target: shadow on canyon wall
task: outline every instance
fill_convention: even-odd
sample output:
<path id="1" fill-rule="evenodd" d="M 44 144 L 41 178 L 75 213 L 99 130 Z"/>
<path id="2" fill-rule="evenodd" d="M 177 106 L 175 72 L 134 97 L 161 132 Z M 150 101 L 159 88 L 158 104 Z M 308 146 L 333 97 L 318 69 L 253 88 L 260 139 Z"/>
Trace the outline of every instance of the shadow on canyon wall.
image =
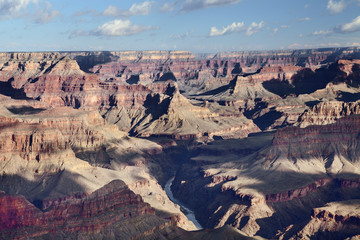
<path id="1" fill-rule="evenodd" d="M 218 165 L 219 169 L 229 163 L 229 167 L 236 168 L 236 164 L 242 169 L 246 167 L 250 171 L 241 171 L 241 175 L 248 179 L 254 179 L 254 183 L 246 185 L 246 189 L 252 189 L 256 192 L 264 193 L 269 199 L 268 205 L 274 208 L 275 212 L 272 216 L 256 220 L 261 228 L 257 235 L 270 238 L 275 236 L 277 231 L 293 224 L 299 231 L 310 219 L 313 208 L 324 206 L 328 202 L 360 198 L 360 189 L 356 187 L 359 183 L 360 175 L 356 173 L 350 173 L 339 175 L 314 174 L 301 172 L 286 172 L 274 169 L 270 171 L 264 168 L 250 167 L 260 158 L 270 153 L 276 158 L 269 161 L 275 161 L 278 154 L 271 151 L 267 152 L 271 141 L 263 142 L 263 144 L 258 143 L 264 133 L 253 135 L 252 141 L 260 144 L 255 149 L 246 149 L 242 152 L 231 151 L 236 146 L 248 146 L 252 144 L 248 139 L 239 139 L 237 144 L 231 140 L 222 140 L 217 143 L 224 142 L 216 153 L 216 147 L 209 150 L 209 146 L 205 146 L 203 151 L 199 150 L 194 155 L 209 155 L 220 156 L 225 153 L 230 154 L 235 154 L 239 160 L 234 162 L 226 159 L 216 161 L 196 160 L 188 161 L 177 174 L 173 184 L 173 192 L 175 197 L 194 210 L 197 218 L 204 227 L 214 227 L 222 216 L 227 212 L 229 207 L 236 203 L 250 209 L 250 198 L 245 195 L 236 195 L 234 190 L 222 190 L 223 183 L 234 181 L 236 177 L 227 177 L 224 181 L 214 185 L 212 177 L 204 177 L 203 169 Z M 316 156 L 309 154 L 302 154 L 308 152 L 308 148 L 299 153 L 304 161 L 323 157 L 328 162 L 325 167 L 329 167 L 332 161 L 331 156 L 338 150 L 335 146 L 329 153 L 329 145 L 325 144 Z M 349 149 L 347 153 L 349 161 L 357 161 L 353 156 L 359 150 L 354 146 L 354 153 Z M 326 178 L 332 180 L 328 183 L 318 187 L 313 181 Z M 238 212 L 234 211 L 227 221 L 228 224 L 234 223 Z M 306 195 L 296 196 L 296 189 L 305 188 L 300 192 L 307 191 Z M 246 225 L 249 219 L 243 218 L 240 222 L 240 228 Z M 277 199 L 278 194 L 282 196 L 282 200 L 272 201 L 271 199 Z M 325 156 L 323 152 L 327 152 Z"/>
<path id="2" fill-rule="evenodd" d="M 0 80 L 0 94 L 10 97 L 13 99 L 24 100 L 29 100 L 32 98 L 28 98 L 25 93 L 23 88 L 19 89 L 14 88 L 11 83 L 14 81 L 13 77 L 6 82 L 1 82 Z"/>
<path id="3" fill-rule="evenodd" d="M 237 196 L 234 191 L 230 190 L 223 191 L 221 187 L 224 182 L 211 187 L 205 187 L 212 182 L 211 177 L 204 178 L 201 173 L 201 167 L 191 166 L 191 167 L 184 165 L 184 168 L 177 177 L 181 181 L 185 182 L 186 187 L 179 187 L 180 182 L 174 183 L 173 192 L 178 199 L 195 211 L 196 217 L 203 226 L 211 228 L 215 226 L 218 222 L 219 217 L 225 215 L 229 208 L 235 204 L 243 206 L 247 209 L 251 207 L 250 198 L 246 196 Z M 292 225 L 297 226 L 293 229 L 295 233 L 308 223 L 311 218 L 313 208 L 324 206 L 327 202 L 348 200 L 360 197 L 360 190 L 357 188 L 342 188 L 341 179 L 334 179 L 330 184 L 317 188 L 310 192 L 305 196 L 295 198 L 291 200 L 278 202 L 268 202 L 268 205 L 275 209 L 275 213 L 268 217 L 255 220 L 259 224 L 260 230 L 255 234 L 268 238 L 272 238 L 276 235 L 277 231 Z M 314 179 L 324 177 L 320 175 L 296 173 L 289 173 L 288 176 L 283 176 L 283 183 L 278 182 L 273 184 L 288 184 L 289 180 L 310 179 Z M 261 183 L 248 185 L 247 188 L 262 192 L 266 189 L 271 188 L 268 184 L 260 182 L 264 181 L 263 177 L 270 173 L 264 170 L 260 170 L 255 178 Z M 225 224 L 230 224 L 234 223 L 238 213 L 236 211 L 229 216 Z M 239 229 L 248 224 L 249 218 L 245 216 L 241 219 Z M 276 171 L 272 174 L 281 176 L 284 172 Z M 360 175 L 355 174 L 351 177 L 360 178 Z M 248 176 L 254 179 L 254 175 Z M 243 175 L 248 175 L 244 171 Z"/>
<path id="4" fill-rule="evenodd" d="M 83 56 L 79 55 L 74 58 L 74 60 L 76 60 L 81 70 L 88 73 L 92 73 L 90 69 L 99 64 L 103 64 L 111 62 L 117 60 L 118 57 L 113 56 L 110 52 L 106 51 L 104 51 L 97 55 L 92 53 L 88 53 L 91 55 Z"/>
<path id="5" fill-rule="evenodd" d="M 320 68 L 314 71 L 308 68 L 303 69 L 297 72 L 292 78 L 290 82 L 287 80 L 273 79 L 266 81 L 262 83 L 263 87 L 269 91 L 280 96 L 280 97 L 284 98 L 289 95 L 294 94 L 298 95 L 303 94 L 309 94 L 314 92 L 320 89 L 324 89 L 328 83 L 335 83 L 333 84 L 345 83 L 352 87 L 360 87 L 360 68 L 358 64 L 354 64 L 352 68 L 352 73 L 348 76 L 339 68 L 343 67 L 338 63 L 333 63 L 326 67 Z"/>
<path id="6" fill-rule="evenodd" d="M 50 174 L 40 174 L 36 176 L 34 181 L 30 181 L 18 175 L 0 175 L 0 190 L 4 191 L 7 194 L 18 194 L 23 195 L 26 199 L 42 211 L 42 201 L 50 196 L 48 195 L 55 189 L 60 187 L 61 188 L 66 189 L 67 192 L 71 192 L 75 193 L 79 192 L 83 192 L 86 190 L 81 185 L 77 183 L 76 179 L 82 176 L 68 172 L 64 170 L 58 170 L 60 171 Z"/>
<path id="7" fill-rule="evenodd" d="M 31 115 L 39 113 L 47 109 L 43 108 L 34 108 L 30 106 L 12 106 L 7 108 L 11 113 L 18 115 Z"/>

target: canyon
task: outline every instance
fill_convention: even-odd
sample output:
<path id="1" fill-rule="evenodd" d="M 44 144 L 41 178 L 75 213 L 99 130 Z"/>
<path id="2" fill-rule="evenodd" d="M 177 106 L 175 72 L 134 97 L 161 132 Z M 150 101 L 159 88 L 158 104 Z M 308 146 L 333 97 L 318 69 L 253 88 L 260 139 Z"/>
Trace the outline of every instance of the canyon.
<path id="1" fill-rule="evenodd" d="M 196 55 L 186 51 L 60 52 L 28 52 L 0 53 L 0 239 L 47 239 L 53 235 L 58 239 L 244 239 L 355 239 L 360 236 L 359 218 L 360 180 L 359 140 L 360 128 L 360 47 L 244 52 L 230 52 Z M 172 176 L 171 193 L 191 210 L 204 229 L 199 230 L 184 214 L 181 207 L 170 199 L 164 189 Z"/>

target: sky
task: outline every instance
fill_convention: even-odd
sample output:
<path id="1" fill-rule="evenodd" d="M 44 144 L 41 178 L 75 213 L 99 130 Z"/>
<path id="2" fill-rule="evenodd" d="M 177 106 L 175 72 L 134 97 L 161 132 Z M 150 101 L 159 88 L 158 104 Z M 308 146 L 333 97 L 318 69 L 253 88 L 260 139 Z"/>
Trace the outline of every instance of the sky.
<path id="1" fill-rule="evenodd" d="M 152 1 L 108 0 L 97 1 L 93 0 L 0 0 L 0 51 L 4 52 L 13 51 L 84 51 L 107 50 L 111 51 L 134 50 L 188 50 L 195 53 L 211 53 L 223 51 L 237 51 L 291 49 L 360 46 L 360 0 L 176 0 L 170 1 L 156 0 Z"/>

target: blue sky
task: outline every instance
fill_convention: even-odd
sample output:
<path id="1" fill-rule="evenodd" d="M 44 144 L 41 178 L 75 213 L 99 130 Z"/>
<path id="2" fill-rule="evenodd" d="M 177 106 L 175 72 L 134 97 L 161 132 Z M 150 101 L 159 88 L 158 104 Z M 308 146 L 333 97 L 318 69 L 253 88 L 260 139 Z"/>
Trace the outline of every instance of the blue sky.
<path id="1" fill-rule="evenodd" d="M 0 0 L 0 51 L 64 51 L 87 50 L 188 50 L 199 53 L 209 53 L 223 51 L 289 49 L 350 46 L 360 46 L 360 0 L 223 0 L 125 1 L 105 0 L 101 1 L 81 0 Z"/>

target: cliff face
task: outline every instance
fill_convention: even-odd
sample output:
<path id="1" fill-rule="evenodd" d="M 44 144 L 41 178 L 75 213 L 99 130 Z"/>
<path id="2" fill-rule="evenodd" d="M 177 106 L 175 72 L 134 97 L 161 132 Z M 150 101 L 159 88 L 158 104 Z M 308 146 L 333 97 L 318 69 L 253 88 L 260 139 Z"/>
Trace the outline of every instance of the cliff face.
<path id="1" fill-rule="evenodd" d="M 311 236 L 322 236 L 327 231 L 343 234 L 350 217 L 318 210 L 329 202 L 359 198 L 359 136 L 360 128 L 358 101 L 360 94 L 360 60 L 349 60 L 360 51 L 355 48 L 342 49 L 224 53 L 198 58 L 185 51 L 72 52 L 52 53 L 0 53 L 0 189 L 5 192 L 0 198 L 9 207 L 0 210 L 12 221 L 2 221 L 4 236 L 23 238 L 25 232 L 46 238 L 54 234 L 60 238 L 63 234 L 76 238 L 99 237 L 138 238 L 148 233 L 149 238 L 176 237 L 183 233 L 187 236 L 196 238 L 211 231 L 190 234 L 177 229 L 174 224 L 190 230 L 194 228 L 177 206 L 170 201 L 160 185 L 177 172 L 173 187 L 174 194 L 197 212 L 198 219 L 204 226 L 220 228 L 210 233 L 228 232 L 237 236 L 237 232 L 222 226 L 229 224 L 249 235 L 288 239 L 294 236 L 309 224 L 302 236 L 314 225 Z M 118 188 L 108 183 L 121 179 L 130 189 Z M 150 137 L 161 144 L 130 136 Z M 333 229 L 326 223 L 336 221 L 340 223 Z M 41 232 L 38 227 L 42 224 L 46 227 Z"/>
<path id="2" fill-rule="evenodd" d="M 117 124 L 122 130 L 146 136 L 159 135 L 152 126 L 164 125 L 162 132 L 174 138 L 188 138 L 218 135 L 227 138 L 230 131 L 238 133 L 231 136 L 245 137 L 249 132 L 260 131 L 251 122 L 243 124 L 245 120 L 242 113 L 249 119 L 253 120 L 259 129 L 274 128 L 293 124 L 308 107 L 308 103 L 327 100 L 329 95 L 315 91 L 325 88 L 327 82 L 345 82 L 353 86 L 357 84 L 357 61 L 341 60 L 331 65 L 324 65 L 336 53 L 338 58 L 344 57 L 350 52 L 344 49 L 325 51 L 296 51 L 244 53 L 228 53 L 217 55 L 207 59 L 196 59 L 190 52 L 164 51 L 98 52 L 42 53 L 2 53 L 0 79 L 7 95 L 16 98 L 27 99 L 25 98 L 38 99 L 53 106 L 68 106 L 99 111 L 109 122 Z M 191 104 L 199 105 L 206 110 L 198 111 L 198 106 L 191 106 L 191 112 L 206 113 L 208 107 L 211 112 L 211 118 L 206 114 L 200 117 L 209 122 L 208 126 L 198 130 L 198 124 L 189 124 L 189 131 L 181 133 L 176 131 L 165 122 L 169 118 L 165 115 L 159 118 L 159 113 L 155 113 L 146 105 L 148 100 L 159 94 L 158 108 L 163 109 L 167 105 L 162 100 L 173 97 L 166 92 L 169 82 L 176 82 L 181 94 L 193 100 Z M 311 96 L 293 97 L 290 93 L 302 94 L 314 92 Z M 176 126 L 179 113 L 171 119 L 171 125 Z M 342 97 L 343 91 L 338 91 L 333 98 Z M 228 116 L 237 116 L 242 121 L 234 121 Z M 225 120 L 225 127 L 218 123 Z M 226 106 L 226 115 L 224 111 L 222 106 Z M 182 117 L 181 121 L 186 122 L 186 118 Z M 344 89 L 350 93 L 350 89 Z"/>
<path id="3" fill-rule="evenodd" d="M 330 124 L 343 117 L 347 116 L 360 114 L 359 103 L 357 102 L 347 102 L 349 103 L 343 102 L 332 101 L 330 102 L 323 102 L 318 104 L 314 106 L 310 109 L 302 114 L 299 118 L 297 125 L 301 127 L 305 127 L 311 125 L 321 125 Z"/>
<path id="4" fill-rule="evenodd" d="M 358 184 L 360 177 L 358 154 L 359 116 L 351 116 L 340 119 L 334 124 L 319 126 L 310 126 L 305 128 L 291 127 L 278 130 L 272 139 L 262 135 L 258 135 L 236 142 L 227 141 L 215 143 L 211 146 L 204 147 L 203 151 L 197 152 L 190 163 L 185 165 L 174 181 L 173 188 L 175 195 L 194 209 L 198 209 L 197 215 L 202 224 L 209 227 L 218 227 L 229 224 L 249 234 L 256 234 L 273 239 L 276 235 L 276 229 L 280 230 L 292 225 L 297 226 L 309 217 L 313 208 L 324 204 L 329 201 L 352 199 L 360 195 Z M 318 228 L 313 231 L 326 232 L 325 228 Z"/>
<path id="5" fill-rule="evenodd" d="M 48 199 L 43 209 L 37 208 L 21 196 L 1 194 L 0 198 L 1 206 L 0 210 L 2 217 L 0 223 L 0 234 L 2 238 L 23 239 L 32 238 L 52 234 L 67 236 L 75 235 L 91 235 L 99 233 L 111 227 L 115 224 L 121 223 L 126 224 L 129 219 L 138 219 L 142 216 L 150 215 L 154 215 L 154 210 L 147 204 L 143 202 L 140 196 L 135 194 L 121 181 L 117 180 L 110 183 L 89 195 L 80 193 L 65 197 L 61 199 Z M 128 233 L 123 233 L 139 237 L 143 233 L 145 229 L 140 230 L 130 229 Z M 154 228 L 161 227 L 154 222 Z M 162 227 L 167 226 L 164 220 Z"/>
<path id="6" fill-rule="evenodd" d="M 84 73 L 76 61 L 58 54 L 37 54 L 36 57 L 28 56 L 6 55 L 0 75 L 2 80 L 8 89 L 7 94 L 13 98 L 30 99 L 37 99 L 51 106 L 67 106 L 91 110 L 97 110 L 111 123 L 115 123 L 123 130 L 144 136 L 164 134 L 176 138 L 186 139 L 217 135 L 226 135 L 235 128 L 239 136 L 246 136 L 249 132 L 257 131 L 257 127 L 243 117 L 238 121 L 233 121 L 229 117 L 225 119 L 226 124 L 223 126 L 218 122 L 223 121 L 224 117 L 219 118 L 217 113 L 213 113 L 204 107 L 193 106 L 185 97 L 172 97 L 174 91 L 169 88 L 177 88 L 176 96 L 182 96 L 177 87 L 172 83 L 181 75 L 188 76 L 182 72 L 185 63 L 196 71 L 189 61 L 194 58 L 186 52 L 161 52 L 157 53 L 147 52 L 142 53 L 126 52 L 112 53 L 110 59 L 118 59 L 119 62 L 112 62 L 94 67 L 95 74 Z M 196 113 L 197 120 L 182 129 L 184 130 L 176 131 L 178 121 L 187 122 L 191 114 L 187 116 L 189 112 Z M 181 98 L 185 109 L 181 111 L 186 113 L 176 113 L 178 108 L 169 109 L 173 104 L 169 105 L 169 102 L 175 102 Z M 174 74 L 169 72 L 168 64 L 175 67 L 179 72 Z M 139 76 L 139 72 L 151 75 L 150 79 L 143 81 L 145 77 Z M 88 57 L 71 53 L 69 57 Z M 128 62 L 129 66 L 124 67 L 120 61 Z M 140 56 L 137 60 L 132 59 L 133 54 Z M 31 63 L 33 68 L 21 67 Z M 154 131 L 159 124 L 165 126 Z M 174 61 L 179 64 L 171 64 L 166 61 Z M 208 123 L 202 124 L 205 118 Z M 170 117 L 163 114 L 170 113 Z M 172 122 L 163 122 L 167 119 Z M 242 126 L 245 121 L 247 126 Z M 132 72 L 136 72 L 133 77 Z M 180 103 L 178 107 L 183 107 Z M 158 74 L 156 71 L 163 72 Z"/>
<path id="7" fill-rule="evenodd" d="M 134 191 L 142 196 L 146 202 L 154 206 L 162 219 L 173 219 L 172 223 L 191 230 L 195 227 L 185 218 L 183 213 L 168 198 L 155 178 L 150 173 L 151 169 L 157 169 L 161 175 L 158 161 L 163 158 L 161 146 L 146 140 L 131 138 L 124 132 L 119 131 L 117 127 L 109 124 L 96 112 L 74 109 L 66 107 L 45 108 L 45 104 L 40 108 L 30 106 L 30 102 L 37 106 L 36 102 L 21 100 L 15 100 L 5 97 L 1 99 L 0 117 L 0 137 L 1 141 L 0 148 L 0 189 L 9 194 L 20 194 L 33 203 L 41 202 L 43 206 L 49 206 L 53 203 L 79 192 L 89 194 L 113 180 L 122 179 Z"/>
<path id="8" fill-rule="evenodd" d="M 358 230 L 360 221 L 359 216 L 359 204 L 358 200 L 349 200 L 351 201 L 336 202 L 332 202 L 327 204 L 323 207 L 314 209 L 312 214 L 311 219 L 300 231 L 296 236 L 289 237 L 291 239 L 321 239 L 328 238 L 326 239 L 349 238 L 354 237 L 355 240 L 358 235 Z"/>

